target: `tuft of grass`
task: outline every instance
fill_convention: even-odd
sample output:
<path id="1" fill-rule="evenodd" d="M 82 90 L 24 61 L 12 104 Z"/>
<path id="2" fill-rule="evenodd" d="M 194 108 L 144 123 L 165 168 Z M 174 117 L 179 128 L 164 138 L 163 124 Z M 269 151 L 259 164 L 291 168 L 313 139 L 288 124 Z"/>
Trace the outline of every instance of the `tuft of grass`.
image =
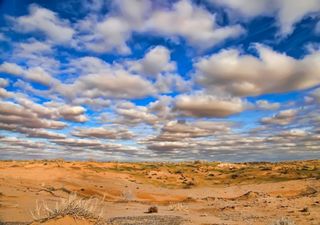
<path id="1" fill-rule="evenodd" d="M 173 204 L 169 205 L 169 211 L 180 211 L 185 212 L 189 211 L 189 210 L 188 206 L 185 205 L 181 203 L 175 203 L 177 204 Z"/>
<path id="2" fill-rule="evenodd" d="M 36 208 L 30 213 L 35 221 L 45 222 L 45 221 L 66 216 L 71 216 L 78 219 L 88 219 L 97 220 L 96 224 L 102 224 L 103 219 L 102 214 L 103 216 L 103 208 L 101 207 L 102 201 L 98 199 L 94 198 L 84 199 L 79 197 L 75 194 L 70 194 L 67 199 L 62 199 L 53 207 L 49 207 L 47 203 L 44 201 L 39 202 L 38 200 L 36 203 Z"/>
<path id="3" fill-rule="evenodd" d="M 281 218 L 277 220 L 270 224 L 273 225 L 296 225 L 295 222 L 287 218 L 283 217 L 284 218 Z"/>

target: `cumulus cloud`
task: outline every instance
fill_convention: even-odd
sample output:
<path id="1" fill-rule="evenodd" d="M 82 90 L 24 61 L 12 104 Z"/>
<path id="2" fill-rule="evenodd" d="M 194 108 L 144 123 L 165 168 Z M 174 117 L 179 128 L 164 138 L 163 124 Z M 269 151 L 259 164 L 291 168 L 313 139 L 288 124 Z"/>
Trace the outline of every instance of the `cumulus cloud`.
<path id="1" fill-rule="evenodd" d="M 0 98 L 9 98 L 13 96 L 13 93 L 12 92 L 8 92 L 6 89 L 2 88 L 0 88 Z"/>
<path id="2" fill-rule="evenodd" d="M 130 148 L 125 148 L 123 145 L 111 143 L 105 143 L 99 140 L 95 139 L 83 139 L 71 138 L 68 138 L 64 139 L 56 139 L 50 140 L 50 142 L 62 147 L 62 148 L 66 148 L 70 150 L 79 151 L 83 153 L 83 149 L 85 148 L 91 150 L 93 154 L 96 151 L 101 151 L 106 152 L 111 151 L 109 152 L 117 153 L 117 151 L 125 151 L 129 149 Z"/>
<path id="3" fill-rule="evenodd" d="M 80 106 L 72 106 L 70 107 L 61 107 L 59 111 L 60 114 L 64 119 L 77 122 L 85 122 L 88 120 L 86 116 L 82 114 L 87 110 L 84 107 Z"/>
<path id="4" fill-rule="evenodd" d="M 171 93 L 176 91 L 181 92 L 185 92 L 191 90 L 192 86 L 192 82 L 190 80 L 186 80 L 179 75 L 175 74 L 166 74 L 162 75 L 158 75 L 156 80 L 154 84 L 155 88 L 157 89 L 159 93 Z"/>
<path id="5" fill-rule="evenodd" d="M 18 49 L 20 54 L 24 56 L 26 56 L 30 54 L 49 53 L 53 52 L 52 51 L 52 46 L 49 44 L 48 43 L 35 40 L 30 40 L 30 41 L 22 43 L 17 43 L 16 46 Z"/>
<path id="6" fill-rule="evenodd" d="M 298 110 L 293 109 L 289 109 L 287 110 L 283 110 L 271 117 L 265 117 L 261 119 L 261 123 L 266 124 L 284 125 L 288 125 L 291 121 L 292 122 L 298 112 Z"/>
<path id="7" fill-rule="evenodd" d="M 320 9 L 320 0 L 310 0 L 306 1 L 294 0 L 261 0 L 257 1 L 253 0 L 209 0 L 212 2 L 219 5 L 225 6 L 234 11 L 237 12 L 246 17 L 267 16 L 275 16 L 279 27 L 280 27 L 280 35 L 285 36 L 292 33 L 294 29 L 294 25 L 305 17 L 309 16 L 313 13 L 319 13 Z"/>
<path id="8" fill-rule="evenodd" d="M 11 63 L 5 62 L 0 65 L 0 72 L 5 73 L 6 73 L 18 76 L 24 73 L 23 69 L 18 65 L 14 63 Z"/>
<path id="9" fill-rule="evenodd" d="M 221 98 L 211 95 L 201 94 L 187 95 L 183 94 L 178 96 L 175 101 L 175 110 L 179 112 L 184 116 L 201 117 L 224 117 L 239 113 L 246 109 L 246 103 L 238 98 Z"/>
<path id="10" fill-rule="evenodd" d="M 320 53 L 316 52 L 308 55 L 301 59 L 296 59 L 285 54 L 279 53 L 263 45 L 254 45 L 260 57 L 247 54 L 241 54 L 240 50 L 234 49 L 223 50 L 218 53 L 212 55 L 201 59 L 195 64 L 197 71 L 195 77 L 196 81 L 204 86 L 208 91 L 216 93 L 219 92 L 226 93 L 230 93 L 237 96 L 254 96 L 269 93 L 278 93 L 309 88 L 319 84 L 320 80 L 318 72 L 320 68 Z"/>
<path id="11" fill-rule="evenodd" d="M 266 100 L 258 100 L 256 103 L 256 108 L 262 110 L 275 110 L 279 108 L 280 107 L 280 103 L 274 102 L 276 103 L 272 103 Z"/>
<path id="12" fill-rule="evenodd" d="M 172 112 L 173 99 L 171 96 L 161 95 L 163 96 L 159 96 L 157 100 L 148 104 L 147 106 L 149 111 L 152 113 L 156 114 L 160 119 L 169 120 L 173 119 L 175 116 L 174 112 Z"/>
<path id="13" fill-rule="evenodd" d="M 48 86 L 51 86 L 59 84 L 60 82 L 59 80 L 53 77 L 44 70 L 43 68 L 39 67 L 23 68 L 20 66 L 14 63 L 5 62 L 0 65 L 0 72 L 5 73 L 16 76 L 20 76 L 28 80 L 38 83 Z"/>
<path id="14" fill-rule="evenodd" d="M 0 87 L 2 88 L 8 86 L 9 82 L 9 80 L 8 79 L 0 78 Z"/>
<path id="15" fill-rule="evenodd" d="M 24 128 L 20 129 L 15 130 L 18 132 L 25 133 L 27 137 L 35 138 L 52 139 L 62 139 L 66 138 L 66 135 L 50 131 L 43 129 L 27 129 Z"/>
<path id="16" fill-rule="evenodd" d="M 280 132 L 280 136 L 288 138 L 295 138 L 304 137 L 308 135 L 308 132 L 304 131 L 306 130 L 300 129 L 291 129 L 286 131 L 285 131 L 281 133 Z"/>
<path id="17" fill-rule="evenodd" d="M 170 51 L 166 47 L 160 46 L 156 46 L 149 50 L 141 60 L 136 61 L 128 62 L 129 66 L 129 69 L 133 71 L 139 72 L 148 76 L 154 76 L 162 72 L 173 71 L 177 68 L 174 62 L 170 61 Z"/>
<path id="18" fill-rule="evenodd" d="M 60 121 L 59 121 L 38 117 L 38 115 L 30 110 L 25 110 L 27 109 L 17 104 L 15 104 L 11 102 L 0 102 L 0 123 L 11 125 L 13 124 L 19 126 L 30 128 L 39 128 L 60 129 L 66 127 L 66 124 Z"/>
<path id="19" fill-rule="evenodd" d="M 76 122 L 83 122 L 87 121 L 87 117 L 84 114 L 85 110 L 83 107 L 51 102 L 39 103 L 35 102 L 26 95 L 19 93 L 9 92 L 4 89 L 0 89 L 0 96 L 5 97 L 7 101 L 1 100 L 0 103 L 0 130 L 5 130 L 24 134 L 28 137 L 36 138 L 55 139 L 61 139 L 66 137 L 64 135 L 46 130 L 47 129 L 52 129 L 61 130 L 68 126 L 67 122 L 71 121 Z M 4 93 L 8 96 L 3 96 Z"/>
<path id="20" fill-rule="evenodd" d="M 148 51 L 143 58 L 138 60 L 132 61 L 128 61 L 124 62 L 124 66 L 128 68 L 128 70 L 134 73 L 141 74 L 144 76 L 148 77 L 155 81 L 154 85 L 159 93 L 170 93 L 176 91 L 182 92 L 191 89 L 191 81 L 187 81 L 179 75 L 175 73 L 176 69 L 176 65 L 175 62 L 171 61 L 170 55 L 170 51 L 166 47 L 162 46 L 155 46 Z"/>
<path id="21" fill-rule="evenodd" d="M 11 146 L 17 146 L 26 148 L 37 149 L 41 149 L 47 148 L 46 144 L 43 142 L 29 140 L 17 138 L 18 137 L 2 137 L 1 139 L 0 137 L 1 143 L 9 144 Z"/>
<path id="22" fill-rule="evenodd" d="M 180 152 L 180 150 L 185 149 L 189 149 L 194 148 L 195 144 L 190 143 L 186 142 L 178 142 L 180 141 L 172 142 L 173 141 L 168 142 L 162 141 L 164 142 L 154 142 L 147 144 L 148 149 L 149 149 L 161 152 L 162 155 L 164 152 L 173 151 Z"/>
<path id="23" fill-rule="evenodd" d="M 287 157 L 309 156 L 306 150 L 317 156 L 320 144 L 319 128 L 320 123 L 319 108 L 320 60 L 318 43 L 301 44 L 305 56 L 294 50 L 295 58 L 258 43 L 244 50 L 237 47 L 238 42 L 226 42 L 225 46 L 231 45 L 236 47 L 220 49 L 212 48 L 206 56 L 202 50 L 209 49 L 230 38 L 235 38 L 245 32 L 241 25 L 234 25 L 240 21 L 224 17 L 220 10 L 198 1 L 184 0 L 162 2 L 147 0 L 114 0 L 108 3 L 95 0 L 85 1 L 85 9 L 79 9 L 80 14 L 87 13 L 81 18 L 71 12 L 74 17 L 62 19 L 67 13 L 62 13 L 64 7 L 58 9 L 60 14 L 33 4 L 26 15 L 10 18 L 13 26 L 6 36 L 0 66 L 0 148 L 2 159 L 19 155 L 31 158 L 60 156 L 72 159 L 83 159 L 91 155 L 99 159 L 132 160 L 210 159 L 215 160 L 278 160 Z M 258 16 L 276 16 L 282 36 L 290 34 L 298 22 L 319 10 L 315 0 L 290 5 L 289 0 L 254 1 L 212 0 L 239 18 L 236 10 L 248 20 Z M 305 101 L 293 99 L 291 94 L 282 95 L 278 103 L 275 95 L 264 95 L 272 93 L 286 93 L 300 90 L 299 96 L 305 97 Z M 245 42 L 252 40 L 261 30 L 257 29 Z M 263 42 L 276 45 L 274 39 Z M 313 34 L 317 35 L 317 25 Z"/>
<path id="24" fill-rule="evenodd" d="M 222 122 L 210 121 L 197 121 L 193 122 L 179 121 L 170 121 L 163 126 L 159 135 L 148 140 L 148 142 L 178 142 L 182 141 L 186 139 L 190 139 L 203 137 L 207 137 L 215 135 L 215 134 L 228 132 L 230 130 L 231 124 L 226 123 Z"/>
<path id="25" fill-rule="evenodd" d="M 72 99 L 78 96 L 79 97 L 98 98 L 98 97 L 121 98 L 127 99 L 138 98 L 144 97 L 156 94 L 156 90 L 151 82 L 137 75 L 131 74 L 127 71 L 123 69 L 119 68 L 113 68 L 106 72 L 95 74 L 90 74 L 80 77 L 71 84 L 62 84 L 56 87 L 56 91 L 62 95 Z"/>
<path id="26" fill-rule="evenodd" d="M 55 54 L 57 53 L 56 49 L 53 44 L 48 41 L 40 41 L 34 38 L 30 38 L 23 42 L 12 42 L 13 51 L 10 57 L 6 58 L 8 62 L 18 62 L 24 65 L 23 68 L 41 68 L 47 72 L 47 73 L 54 74 L 58 73 L 60 67 L 62 63 L 58 59 Z"/>
<path id="27" fill-rule="evenodd" d="M 76 73 L 82 75 L 92 74 L 106 72 L 106 73 L 109 72 L 111 65 L 99 58 L 90 56 L 86 56 L 86 57 L 77 58 L 73 59 L 70 60 L 69 65 L 68 72 L 72 73 Z"/>
<path id="28" fill-rule="evenodd" d="M 120 53 L 125 54 L 130 53 L 130 50 L 126 43 L 131 36 L 131 28 L 129 22 L 124 19 L 120 17 L 108 17 L 103 21 L 98 23 L 94 26 L 95 21 L 90 22 L 92 26 L 95 27 L 95 33 L 87 35 L 81 38 L 86 41 L 85 43 L 87 48 L 93 51 L 98 52 L 108 52 L 114 50 Z"/>
<path id="29" fill-rule="evenodd" d="M 152 125 L 154 125 L 159 122 L 159 118 L 155 115 L 151 113 L 147 107 L 143 106 L 138 106 L 130 102 L 121 102 L 116 106 L 115 111 L 120 118 L 117 122 L 123 124 L 135 124 L 144 123 Z"/>
<path id="30" fill-rule="evenodd" d="M 170 10 L 161 9 L 154 12 L 146 23 L 146 27 L 145 30 L 155 32 L 159 35 L 172 37 L 176 37 L 176 36 L 185 38 L 191 45 L 203 48 L 210 47 L 226 39 L 236 37 L 242 34 L 244 31 L 242 27 L 238 25 L 221 27 L 217 26 L 215 15 L 213 15 L 203 8 L 193 5 L 189 0 L 181 0 L 174 4 Z"/>
<path id="31" fill-rule="evenodd" d="M 92 128 L 80 129 L 75 129 L 72 133 L 73 136 L 80 137 L 92 138 L 105 139 L 122 139 L 124 140 L 133 138 L 133 133 L 127 130 L 123 129 L 116 129 L 104 127 L 94 127 Z"/>
<path id="32" fill-rule="evenodd" d="M 120 0 L 115 1 L 116 9 L 114 13 L 106 16 L 102 19 L 93 16 L 89 16 L 78 23 L 79 37 L 81 40 L 78 45 L 92 50 L 98 52 L 116 51 L 122 54 L 127 54 L 131 52 L 127 42 L 131 37 L 134 32 L 141 33 L 154 34 L 175 39 L 178 37 L 185 39 L 191 45 L 203 49 L 213 46 L 229 38 L 234 38 L 244 33 L 244 29 L 240 25 L 224 26 L 219 26 L 216 22 L 215 16 L 205 9 L 194 4 L 188 0 L 181 0 L 173 4 L 172 8 L 160 7 L 152 7 L 152 1 L 148 0 L 140 1 L 135 1 Z"/>
<path id="33" fill-rule="evenodd" d="M 52 11 L 34 4 L 29 6 L 29 15 L 19 17 L 10 19 L 14 22 L 14 29 L 19 32 L 25 33 L 30 32 L 41 32 L 47 36 L 51 41 L 59 43 L 65 43 L 71 40 L 73 35 L 75 32 L 69 25 L 65 20 L 60 19 L 56 13 Z"/>

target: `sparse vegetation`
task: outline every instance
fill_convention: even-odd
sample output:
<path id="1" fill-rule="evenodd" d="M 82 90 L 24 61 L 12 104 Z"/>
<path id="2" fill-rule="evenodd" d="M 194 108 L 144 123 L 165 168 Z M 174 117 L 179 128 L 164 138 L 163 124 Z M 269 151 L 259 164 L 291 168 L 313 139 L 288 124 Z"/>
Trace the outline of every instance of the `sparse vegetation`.
<path id="1" fill-rule="evenodd" d="M 42 201 L 42 202 L 37 201 L 35 209 L 31 213 L 34 220 L 42 222 L 60 217 L 67 216 L 71 216 L 75 218 L 82 219 L 93 219 L 97 221 L 96 225 L 97 224 L 101 224 L 103 212 L 103 208 L 101 208 L 101 201 L 95 198 L 85 199 L 80 198 L 75 194 L 70 194 L 67 199 L 61 199 L 60 202 L 56 202 L 55 206 L 53 207 L 48 206 L 47 202 Z"/>
<path id="2" fill-rule="evenodd" d="M 180 203 L 175 203 L 177 204 L 173 204 L 169 205 L 169 210 L 172 211 L 178 211 L 187 212 L 189 210 L 188 206 L 184 205 L 186 204 Z"/>

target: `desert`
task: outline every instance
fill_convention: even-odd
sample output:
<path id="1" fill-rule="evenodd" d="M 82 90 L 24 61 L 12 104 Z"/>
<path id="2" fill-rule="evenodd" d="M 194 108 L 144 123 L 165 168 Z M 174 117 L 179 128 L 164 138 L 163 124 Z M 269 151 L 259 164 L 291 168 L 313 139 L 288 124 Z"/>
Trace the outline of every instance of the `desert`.
<path id="1" fill-rule="evenodd" d="M 318 225 L 320 220 L 320 160 L 300 161 L 293 161 L 274 163 L 261 162 L 257 163 L 231 163 L 195 161 L 176 163 L 163 162 L 159 163 L 87 162 L 56 160 L 46 160 L 42 161 L 0 161 L 0 217 L 3 224 L 28 224 L 37 225 L 44 224 L 49 225 L 72 224 L 90 225 L 97 224 L 164 224 L 183 224 L 212 225 L 232 224 L 243 225 L 251 224 L 264 225 L 281 224 Z M 77 200 L 90 203 L 82 205 L 88 208 L 92 207 L 92 217 L 86 214 L 58 213 L 46 219 L 50 213 L 41 211 L 43 206 L 53 210 L 62 201 L 71 201 Z M 148 212 L 152 207 L 156 208 L 155 212 Z M 286 223 L 280 223 L 282 218 Z"/>
<path id="2" fill-rule="evenodd" d="M 320 0 L 0 0 L 0 225 L 320 225 Z"/>

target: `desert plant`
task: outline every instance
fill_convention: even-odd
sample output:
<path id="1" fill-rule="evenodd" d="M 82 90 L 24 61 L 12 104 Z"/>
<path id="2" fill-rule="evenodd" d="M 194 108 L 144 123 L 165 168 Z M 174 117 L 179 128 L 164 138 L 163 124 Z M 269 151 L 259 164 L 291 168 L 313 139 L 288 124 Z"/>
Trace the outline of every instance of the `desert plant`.
<path id="1" fill-rule="evenodd" d="M 273 225 L 295 225 L 295 222 L 287 218 L 283 217 L 284 218 L 281 218 L 277 220 L 270 224 Z"/>
<path id="2" fill-rule="evenodd" d="M 36 207 L 31 213 L 34 220 L 43 222 L 52 219 L 59 217 L 67 216 L 68 215 L 77 218 L 93 219 L 98 221 L 97 223 L 101 224 L 103 212 L 103 208 L 101 208 L 101 200 L 94 198 L 84 199 L 79 197 L 75 194 L 70 194 L 67 199 L 62 199 L 58 202 L 56 202 L 55 207 L 49 207 L 46 201 L 36 201 Z"/>
<path id="3" fill-rule="evenodd" d="M 184 211 L 184 212 L 188 211 L 188 206 L 185 205 L 181 203 L 175 203 L 177 204 L 173 204 L 169 205 L 169 210 L 172 211 Z"/>

